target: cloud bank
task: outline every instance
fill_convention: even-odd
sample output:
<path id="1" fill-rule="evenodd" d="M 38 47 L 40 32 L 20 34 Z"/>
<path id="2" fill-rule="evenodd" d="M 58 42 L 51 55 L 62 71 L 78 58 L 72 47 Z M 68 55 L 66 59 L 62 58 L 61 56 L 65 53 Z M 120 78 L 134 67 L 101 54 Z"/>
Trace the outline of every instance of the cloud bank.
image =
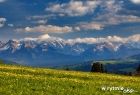
<path id="1" fill-rule="evenodd" d="M 101 10 L 98 14 L 97 12 L 97 16 L 92 18 L 90 21 L 86 22 L 87 21 L 77 22 L 79 24 L 72 25 L 76 27 L 68 26 L 73 28 L 70 28 L 66 31 L 70 32 L 70 30 L 73 31 L 90 30 L 101 30 L 108 26 L 114 25 L 118 25 L 124 23 L 133 23 L 140 22 L 140 18 L 139 16 L 131 15 L 120 14 L 119 12 L 123 10 L 125 11 L 123 7 L 124 3 L 124 1 L 122 0 L 99 0 L 83 1 L 81 0 L 77 1 L 71 0 L 70 2 L 59 4 L 60 3 L 50 4 L 45 10 L 54 16 L 54 15 L 59 16 L 73 16 L 71 17 L 80 16 L 84 16 L 90 14 L 95 14 L 95 10 L 100 7 L 100 11 Z M 140 1 L 140 0 L 130 0 L 135 3 L 139 3 Z M 54 32 L 53 30 L 51 31 L 48 30 L 47 32 Z M 64 32 L 61 30 L 60 28 L 61 32 Z"/>
<path id="2" fill-rule="evenodd" d="M 37 25 L 32 27 L 28 26 L 24 28 L 19 29 L 15 29 L 18 31 L 27 32 L 41 32 L 46 33 L 53 32 L 60 33 L 71 32 L 80 31 L 97 30 L 101 30 L 109 26 L 115 25 L 119 25 L 125 23 L 140 23 L 140 16 L 132 14 L 126 14 L 121 13 L 121 12 L 126 10 L 124 7 L 124 3 L 126 3 L 126 1 L 124 0 L 85 0 L 70 0 L 69 2 L 61 3 L 52 3 L 48 5 L 45 9 L 46 12 L 48 12 L 48 15 L 39 15 L 33 16 L 27 19 L 33 20 L 32 22 Z M 64 23 L 68 24 L 67 25 L 63 25 L 59 26 L 50 24 L 48 23 L 52 21 L 49 19 L 55 18 L 54 21 L 57 20 L 56 22 L 58 21 L 57 17 L 62 17 L 63 18 L 62 16 L 68 17 L 67 19 L 78 17 L 80 18 L 81 17 L 88 16 L 86 15 L 91 15 L 91 19 L 90 17 L 89 20 L 81 20 L 77 22 L 76 23 L 73 19 L 73 23 L 71 24 L 70 25 L 68 21 Z M 134 3 L 139 3 L 140 1 L 140 0 L 129 0 L 132 1 Z M 60 18 L 60 22 L 61 22 L 61 18 Z M 131 13 L 131 11 L 129 12 Z M 85 19 L 84 17 L 83 19 Z M 96 16 L 93 16 L 94 15 Z M 68 25 L 70 26 L 67 26 Z"/>
<path id="3" fill-rule="evenodd" d="M 65 44 L 69 44 L 84 43 L 90 44 L 101 43 L 107 42 L 116 43 L 123 43 L 138 42 L 139 44 L 140 40 L 140 34 L 138 34 L 127 37 L 112 36 L 103 37 L 93 38 L 83 38 L 69 39 L 66 40 L 61 38 L 49 36 L 48 34 L 44 34 L 46 35 L 42 35 L 37 38 L 26 38 L 22 40 L 29 40 L 44 41 L 53 41 L 51 42 L 56 41 L 60 41 L 64 43 Z"/>
<path id="4" fill-rule="evenodd" d="M 120 14 L 119 12 L 125 9 L 122 8 L 124 2 L 123 1 L 119 1 L 119 0 L 118 1 L 114 0 L 109 0 L 107 1 L 101 1 L 100 4 L 102 4 L 102 8 L 103 12 L 100 13 L 89 22 L 80 22 L 79 25 L 80 28 L 86 30 L 99 30 L 103 29 L 108 26 L 113 25 L 118 25 L 124 23 L 133 23 L 140 22 L 140 18 L 139 16 L 131 15 Z"/>

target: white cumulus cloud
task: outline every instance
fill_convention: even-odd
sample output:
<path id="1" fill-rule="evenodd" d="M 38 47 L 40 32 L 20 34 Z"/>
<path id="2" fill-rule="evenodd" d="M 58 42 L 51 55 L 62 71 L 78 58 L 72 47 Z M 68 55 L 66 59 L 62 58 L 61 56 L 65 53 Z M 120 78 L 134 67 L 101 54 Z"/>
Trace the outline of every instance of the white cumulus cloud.
<path id="1" fill-rule="evenodd" d="M 45 33 L 54 32 L 59 33 L 68 32 L 72 32 L 73 28 L 68 26 L 62 26 L 64 27 L 50 25 L 38 25 L 40 26 L 31 27 L 27 27 L 20 29 L 16 29 L 16 31 L 29 32 L 41 32 Z"/>
<path id="2" fill-rule="evenodd" d="M 6 18 L 0 18 L 0 28 L 4 26 L 6 21 Z"/>
<path id="3" fill-rule="evenodd" d="M 140 4 L 140 0 L 129 0 L 136 4 Z"/>
<path id="4" fill-rule="evenodd" d="M 76 1 L 73 0 L 68 3 L 58 4 L 54 4 L 46 8 L 46 11 L 48 11 L 59 14 L 61 16 L 66 16 L 64 15 L 69 16 L 82 16 L 87 14 L 90 13 L 94 12 L 95 9 L 99 3 L 99 1 L 84 1 L 84 2 L 79 0 L 78 2 L 78 0 Z"/>
<path id="5" fill-rule="evenodd" d="M 0 3 L 7 1 L 5 0 L 0 0 Z"/>
<path id="6" fill-rule="evenodd" d="M 80 30 L 102 30 L 105 25 L 101 23 L 95 22 L 83 22 L 85 23 L 80 23 L 79 26 Z"/>

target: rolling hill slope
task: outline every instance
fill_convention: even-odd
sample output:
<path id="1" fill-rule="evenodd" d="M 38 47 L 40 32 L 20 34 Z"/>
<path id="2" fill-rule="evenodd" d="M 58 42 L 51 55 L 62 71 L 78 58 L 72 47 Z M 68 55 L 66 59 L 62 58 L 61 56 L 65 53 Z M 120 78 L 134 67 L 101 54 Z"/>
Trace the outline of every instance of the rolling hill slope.
<path id="1" fill-rule="evenodd" d="M 123 76 L 109 74 L 91 73 L 80 72 L 68 71 L 55 70 L 51 69 L 39 68 L 35 68 L 18 66 L 10 65 L 0 64 L 0 95 L 122 95 L 124 90 L 122 91 L 109 91 L 109 89 L 105 91 L 100 88 L 103 87 L 124 87 L 124 89 L 128 88 L 131 89 L 132 93 L 128 95 L 140 95 L 140 79 L 139 77 L 135 77 Z"/>

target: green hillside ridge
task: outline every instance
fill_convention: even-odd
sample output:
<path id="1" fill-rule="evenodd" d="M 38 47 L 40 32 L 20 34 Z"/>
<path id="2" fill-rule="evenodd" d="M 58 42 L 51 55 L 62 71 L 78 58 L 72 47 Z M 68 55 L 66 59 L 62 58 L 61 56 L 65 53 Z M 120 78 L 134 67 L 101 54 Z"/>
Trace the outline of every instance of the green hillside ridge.
<path id="1" fill-rule="evenodd" d="M 0 62 L 0 95 L 129 95 L 140 95 L 140 77 L 134 77 L 118 75 L 111 74 L 93 73 L 82 72 L 68 71 L 57 70 L 41 68 L 23 67 L 24 66 L 7 65 L 2 63 L 4 62 Z M 131 94 L 127 93 L 123 93 L 123 91 L 109 91 L 107 90 L 105 91 L 100 88 L 105 86 L 110 87 L 124 87 L 125 89 L 128 88 L 134 90 Z"/>

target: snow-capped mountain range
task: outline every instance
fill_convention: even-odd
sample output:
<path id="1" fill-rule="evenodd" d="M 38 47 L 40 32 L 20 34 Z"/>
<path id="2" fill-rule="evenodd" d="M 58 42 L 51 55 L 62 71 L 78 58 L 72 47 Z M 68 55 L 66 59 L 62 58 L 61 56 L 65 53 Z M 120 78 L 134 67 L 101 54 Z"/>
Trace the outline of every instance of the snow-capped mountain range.
<path id="1" fill-rule="evenodd" d="M 44 66 L 48 66 L 52 67 L 55 66 L 59 66 L 71 64 L 74 64 L 91 60 L 98 60 L 111 59 L 115 59 L 122 58 L 130 56 L 137 54 L 140 54 L 140 42 L 132 40 L 133 41 L 124 41 L 126 42 L 119 41 L 122 39 L 118 39 L 114 41 L 101 38 L 99 39 L 98 37 L 98 42 L 96 41 L 97 39 L 89 38 L 65 40 L 60 38 L 50 37 L 49 36 L 45 39 L 33 39 L 29 38 L 20 40 L 10 40 L 7 42 L 6 43 L 0 42 L 0 59 L 8 60 L 11 61 L 22 64 L 23 65 L 35 66 L 39 66 L 43 67 Z M 108 37 L 108 39 L 113 39 L 110 37 Z"/>

